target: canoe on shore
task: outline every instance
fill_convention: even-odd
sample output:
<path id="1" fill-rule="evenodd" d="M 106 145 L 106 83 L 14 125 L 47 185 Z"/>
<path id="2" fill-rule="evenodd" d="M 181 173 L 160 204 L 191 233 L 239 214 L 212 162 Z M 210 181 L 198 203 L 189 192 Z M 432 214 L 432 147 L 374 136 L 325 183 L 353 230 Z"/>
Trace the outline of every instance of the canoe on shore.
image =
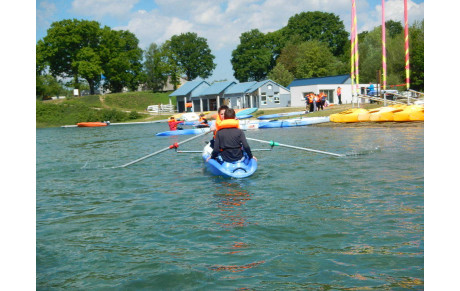
<path id="1" fill-rule="evenodd" d="M 263 120 L 268 119 L 272 119 L 282 117 L 293 116 L 297 115 L 301 115 L 306 114 L 305 111 L 297 111 L 299 112 L 294 112 L 280 113 L 274 114 L 264 115 L 257 117 L 258 119 Z"/>
<path id="2" fill-rule="evenodd" d="M 259 128 L 277 128 L 288 127 L 303 126 L 321 123 L 329 122 L 330 120 L 328 116 L 324 116 L 326 117 L 319 117 L 299 118 L 289 119 L 279 120 L 263 121 L 259 122 Z"/>
<path id="3" fill-rule="evenodd" d="M 76 126 L 81 127 L 101 127 L 109 125 L 109 123 L 107 122 L 81 122 L 76 124 L 78 125 Z"/>

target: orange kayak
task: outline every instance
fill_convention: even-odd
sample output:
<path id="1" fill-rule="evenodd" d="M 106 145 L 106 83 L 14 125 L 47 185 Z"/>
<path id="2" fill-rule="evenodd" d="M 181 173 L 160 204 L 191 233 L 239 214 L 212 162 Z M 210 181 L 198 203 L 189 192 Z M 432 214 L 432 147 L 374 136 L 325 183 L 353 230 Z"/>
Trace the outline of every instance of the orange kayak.
<path id="1" fill-rule="evenodd" d="M 77 126 L 80 127 L 98 127 L 107 126 L 108 124 L 104 122 L 80 122 L 82 123 L 77 123 Z"/>

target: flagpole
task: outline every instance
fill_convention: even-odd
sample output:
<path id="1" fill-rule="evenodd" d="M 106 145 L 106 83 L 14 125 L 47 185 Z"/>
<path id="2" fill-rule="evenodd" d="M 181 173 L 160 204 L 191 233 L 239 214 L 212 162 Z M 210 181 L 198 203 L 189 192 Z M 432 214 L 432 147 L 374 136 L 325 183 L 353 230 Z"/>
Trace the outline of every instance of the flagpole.
<path id="1" fill-rule="evenodd" d="M 382 60 L 383 76 L 383 80 L 382 89 L 385 90 L 386 88 L 386 73 L 387 69 L 386 62 L 386 37 L 385 18 L 385 0 L 382 0 Z"/>
<path id="2" fill-rule="evenodd" d="M 355 89 L 354 85 L 355 73 L 354 68 L 355 70 L 355 63 L 354 59 L 355 55 L 354 48 L 354 39 L 355 35 L 354 30 L 354 26 L 355 0 L 352 0 L 351 22 L 351 57 L 350 61 L 351 69 L 350 73 L 351 77 L 351 85 L 352 103 L 352 107 L 354 107 L 354 97 Z"/>
<path id="3" fill-rule="evenodd" d="M 410 75 L 409 56 L 409 38 L 408 19 L 408 13 L 407 0 L 404 0 L 404 8 L 405 28 L 405 63 L 406 83 L 406 90 L 410 90 Z"/>
<path id="4" fill-rule="evenodd" d="M 354 59 L 355 63 L 355 70 L 356 90 L 357 102 L 358 108 L 360 104 L 359 97 L 359 62 L 358 43 L 357 24 L 357 22 L 356 3 L 354 3 L 354 14 L 353 12 L 354 18 L 353 20 L 354 24 L 354 35 L 355 33 L 354 39 L 355 43 L 354 47 L 355 53 Z"/>

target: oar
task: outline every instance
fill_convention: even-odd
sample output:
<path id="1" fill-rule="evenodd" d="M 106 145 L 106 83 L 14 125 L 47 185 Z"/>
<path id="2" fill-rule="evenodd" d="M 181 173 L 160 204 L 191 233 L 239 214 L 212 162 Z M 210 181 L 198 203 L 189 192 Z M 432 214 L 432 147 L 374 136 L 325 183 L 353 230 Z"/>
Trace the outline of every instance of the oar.
<path id="1" fill-rule="evenodd" d="M 260 140 L 252 138 L 246 137 L 246 139 L 270 144 L 272 147 L 275 146 L 281 146 L 285 147 L 290 148 L 301 150 L 318 153 L 322 154 L 333 155 L 331 156 L 342 157 L 346 155 L 333 153 L 322 151 L 306 148 L 294 146 L 283 144 L 276 142 L 272 141 L 268 141 Z"/>
<path id="2" fill-rule="evenodd" d="M 145 159 L 153 156 L 168 150 L 169 149 L 176 148 L 181 144 L 183 144 L 190 141 L 202 136 L 205 135 L 211 131 L 209 131 L 204 133 L 203 133 L 185 140 L 181 142 L 177 143 L 174 144 L 165 148 L 150 154 L 135 160 L 123 165 L 116 167 L 111 167 L 114 168 L 123 168 L 141 161 Z"/>
<path id="3" fill-rule="evenodd" d="M 192 151 L 186 151 L 178 150 L 175 152 L 180 153 L 201 153 L 204 151 L 196 151 L 190 150 Z M 262 151 L 270 151 L 273 149 L 251 149 L 251 152 Z"/>

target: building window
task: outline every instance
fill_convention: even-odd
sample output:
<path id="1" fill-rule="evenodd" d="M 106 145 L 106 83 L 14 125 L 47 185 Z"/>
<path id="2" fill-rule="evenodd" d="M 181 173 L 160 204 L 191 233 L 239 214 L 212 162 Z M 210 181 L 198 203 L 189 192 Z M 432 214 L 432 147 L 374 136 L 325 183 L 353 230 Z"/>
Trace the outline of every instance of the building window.
<path id="1" fill-rule="evenodd" d="M 272 90 L 272 85 L 270 83 L 267 87 L 268 90 Z"/>
<path id="2" fill-rule="evenodd" d="M 275 92 L 274 95 L 274 101 L 272 101 L 276 104 L 280 104 L 280 101 L 279 92 Z"/>
<path id="3" fill-rule="evenodd" d="M 261 94 L 261 105 L 267 105 L 267 100 L 266 93 L 264 92 L 262 93 Z"/>

